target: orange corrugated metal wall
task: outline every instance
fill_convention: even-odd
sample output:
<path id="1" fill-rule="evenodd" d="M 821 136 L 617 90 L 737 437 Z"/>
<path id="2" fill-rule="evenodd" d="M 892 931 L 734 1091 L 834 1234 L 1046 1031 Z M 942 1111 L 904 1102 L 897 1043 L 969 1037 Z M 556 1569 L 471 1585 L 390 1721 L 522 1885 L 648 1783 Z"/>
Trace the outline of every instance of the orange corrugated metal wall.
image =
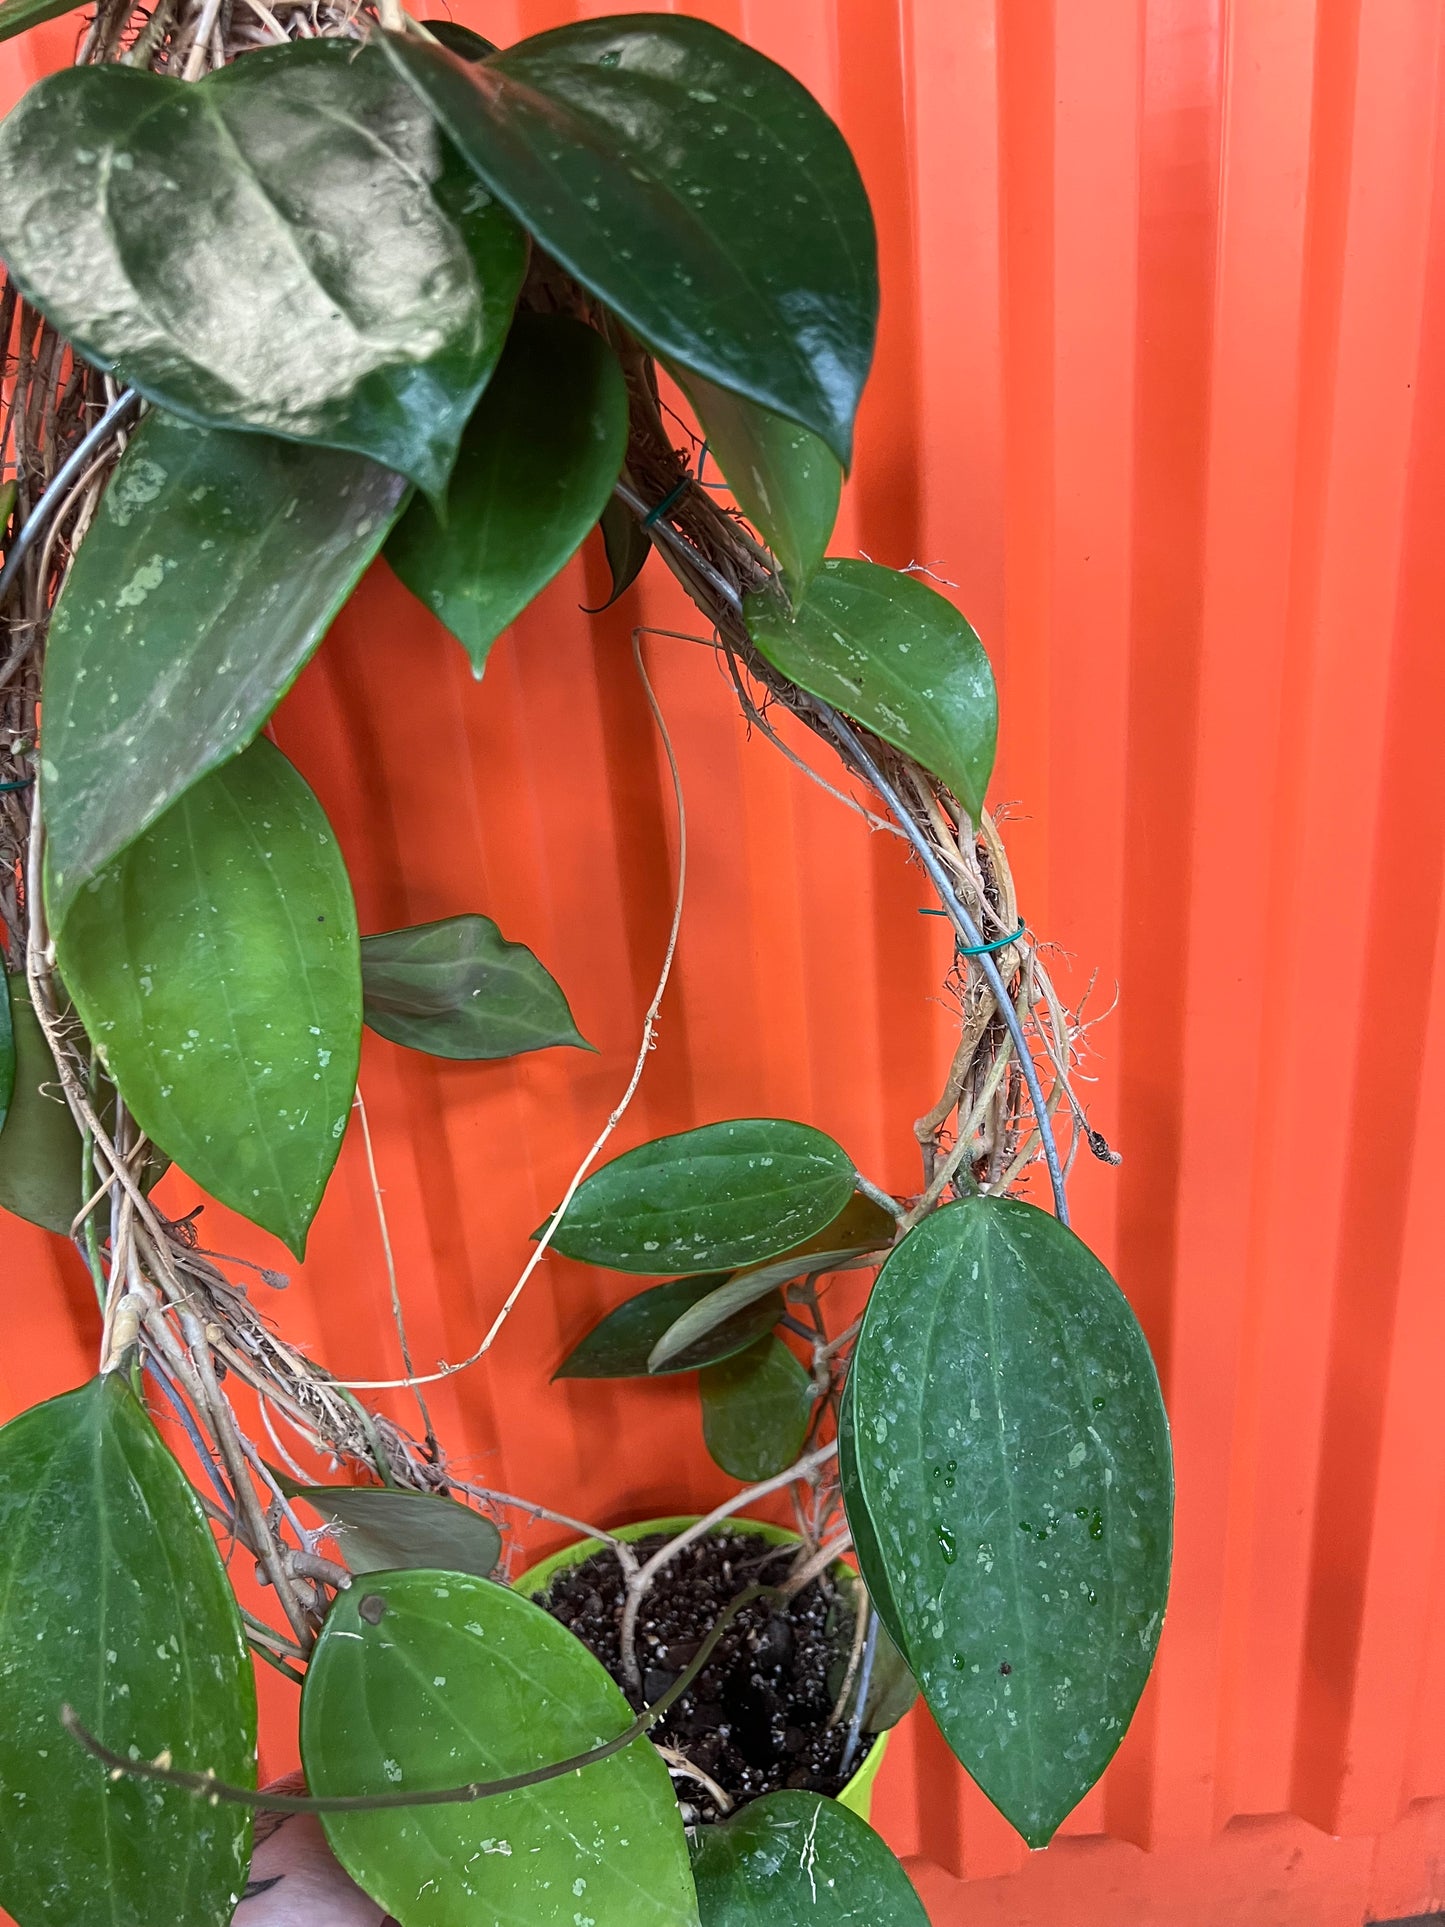
<path id="1" fill-rule="evenodd" d="M 1095 1111 L 1126 1162 L 1077 1175 L 1080 1226 L 1120 1276 L 1156 1347 L 1175 1428 L 1180 1492 L 1175 1590 L 1157 1674 L 1116 1764 L 1049 1854 L 1030 1861 L 918 1719 L 895 1742 L 877 1812 L 894 1845 L 918 1860 L 936 1920 L 1340 1921 L 1418 1910 L 1431 1895 L 1445 1784 L 1445 1450 L 1437 1174 L 1445 1141 L 1445 756 L 1445 177 L 1441 149 L 1445 10 L 1426 0 L 689 0 L 793 69 L 838 114 L 864 169 L 882 230 L 884 326 L 837 548 L 936 569 L 986 640 L 1000 680 L 1004 729 L 994 799 L 1011 802 L 1010 844 L 1029 921 L 1071 955 L 1076 989 L 1098 971 Z M 367 1037 L 363 1078 L 415 1351 L 424 1362 L 468 1353 L 624 1079 L 666 934 L 675 836 L 658 752 L 627 654 L 629 625 L 684 613 L 659 568 L 625 607 L 589 621 L 603 578 L 591 552 L 518 623 L 477 687 L 457 649 L 379 566 L 280 712 L 277 737 L 317 788 L 343 839 L 367 929 L 484 908 L 556 970 L 600 1056 L 556 1052 L 493 1067 L 436 1064 Z M 914 1183 L 910 1125 L 941 1082 L 950 1025 L 938 998 L 946 947 L 918 874 L 741 727 L 708 651 L 656 640 L 649 652 L 687 784 L 693 869 L 679 969 L 625 1142 L 732 1113 L 784 1112 L 833 1130 L 883 1182 Z M 537 1278 L 488 1362 L 434 1392 L 439 1429 L 479 1477 L 592 1515 L 639 1516 L 718 1496 L 687 1388 L 548 1384 L 561 1350 L 626 1286 L 557 1259 Z M 397 1369 L 374 1204 L 355 1130 L 281 1317 L 335 1369 L 367 1377 Z M 59 1244 L 6 1220 L 3 1409 L 69 1386 L 90 1370 L 96 1324 L 82 1273 Z M 606 6 L 471 0 L 457 14 L 503 42 Z M 9 97 L 72 47 L 65 21 L 2 51 Z M 277 1262 L 277 1250 L 211 1208 L 206 1241 Z M 282 1687 L 266 1680 L 271 1763 L 286 1765 Z"/>

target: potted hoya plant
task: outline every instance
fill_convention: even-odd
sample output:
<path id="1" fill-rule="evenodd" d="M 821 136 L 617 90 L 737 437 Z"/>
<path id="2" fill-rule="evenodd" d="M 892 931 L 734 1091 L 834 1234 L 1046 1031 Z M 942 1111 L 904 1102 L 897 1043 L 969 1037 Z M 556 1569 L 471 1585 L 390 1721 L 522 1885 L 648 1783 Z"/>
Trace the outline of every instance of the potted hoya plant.
<path id="1" fill-rule="evenodd" d="M 740 40 L 678 13 L 587 20 L 503 48 L 385 0 L 104 0 L 77 21 L 77 62 L 35 85 L 0 127 L 3 563 L 0 569 L 0 1110 L 0 1204 L 75 1241 L 97 1293 L 96 1376 L 0 1429 L 0 1903 L 22 1927 L 221 1927 L 285 1890 L 252 1859 L 254 1816 L 309 1813 L 372 1908 L 409 1927 L 676 1927 L 923 1919 L 908 1880 L 865 1816 L 886 1730 L 920 1693 L 958 1758 L 1025 1839 L 1042 1846 L 1113 1755 L 1148 1675 L 1166 1607 L 1173 1495 L 1167 1426 L 1147 1345 L 1122 1293 L 1068 1225 L 1066 1173 L 1078 1148 L 1112 1160 L 1071 1088 L 1074 1034 L 985 807 L 998 715 L 987 653 L 951 602 L 918 575 L 827 552 L 877 321 L 874 221 L 842 135 L 798 82 Z M 546 1219 L 476 1355 L 507 1341 L 506 1315 L 553 1250 L 632 1280 L 557 1370 L 595 1378 L 695 1374 L 707 1447 L 739 1488 L 710 1513 L 640 1523 L 575 1519 L 565 1492 L 514 1498 L 461 1478 L 427 1419 L 414 1437 L 293 1345 L 262 1308 L 255 1271 L 216 1256 L 151 1194 L 168 1165 L 302 1255 L 353 1108 L 362 1024 L 408 1048 L 473 1061 L 580 1043 L 562 987 L 483 913 L 363 936 L 336 841 L 308 784 L 262 733 L 273 710 L 379 554 L 483 670 L 494 641 L 599 526 L 618 596 L 655 554 L 688 593 L 755 729 L 913 856 L 956 935 L 957 1047 L 936 1104 L 917 1123 L 919 1189 L 894 1196 L 807 1119 L 700 1117 L 682 1134 L 622 1149 L 683 913 L 684 834 L 671 939 L 630 1082 Z M 294 1682 L 304 1785 L 257 1789 L 253 1655 Z M 547 1519 L 567 1543 L 543 1566 L 519 1573 L 517 1518 Z M 67 12 L 68 0 L 2 0 L 0 36 Z M 640 633 L 633 652 L 670 760 Z M 229 1575 L 253 1565 L 267 1610 Z"/>

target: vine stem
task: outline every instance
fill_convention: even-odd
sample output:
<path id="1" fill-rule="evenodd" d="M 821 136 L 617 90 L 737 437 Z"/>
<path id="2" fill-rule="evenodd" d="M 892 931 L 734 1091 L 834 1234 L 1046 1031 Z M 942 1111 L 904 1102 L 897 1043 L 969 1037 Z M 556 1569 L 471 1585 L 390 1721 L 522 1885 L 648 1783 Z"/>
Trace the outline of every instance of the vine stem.
<path id="1" fill-rule="evenodd" d="M 1050 1113 L 1044 1097 L 1037 1067 L 1021 1021 L 992 955 L 981 948 L 985 937 L 960 900 L 943 865 L 899 795 L 850 725 L 826 704 L 817 705 L 829 729 L 889 807 L 928 873 L 940 900 L 965 944 L 972 949 L 1010 1034 L 1034 1111 L 1051 1186 L 1056 1217 L 1067 1227 L 1070 1222 L 1064 1175 Z"/>

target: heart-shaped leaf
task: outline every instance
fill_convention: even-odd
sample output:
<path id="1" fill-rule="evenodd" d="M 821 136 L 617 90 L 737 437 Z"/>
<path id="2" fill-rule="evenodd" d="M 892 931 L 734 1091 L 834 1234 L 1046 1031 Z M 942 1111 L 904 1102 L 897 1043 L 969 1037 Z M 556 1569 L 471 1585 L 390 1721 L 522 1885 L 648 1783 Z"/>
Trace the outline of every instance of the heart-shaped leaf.
<path id="1" fill-rule="evenodd" d="M 81 1016 L 139 1125 L 206 1191 L 283 1239 L 298 1256 L 341 1144 L 355 1089 L 361 1023 L 359 945 L 349 880 L 332 832 L 312 792 L 279 751 L 263 738 L 193 787 L 77 897 L 56 939 L 61 973 Z"/>
<path id="2" fill-rule="evenodd" d="M 83 1141 L 60 1089 L 57 1070 L 31 1003 L 25 978 L 17 973 L 7 979 L 8 994 L 3 999 L 13 1031 L 15 1074 L 11 1105 L 4 1129 L 0 1131 L 0 1207 L 48 1230 L 67 1236 L 77 1212 L 94 1186 L 83 1174 Z M 167 1170 L 169 1160 L 153 1146 L 139 1177 L 147 1192 Z M 97 1107 L 102 1124 L 109 1130 L 114 1118 L 114 1087 L 102 1076 L 98 1078 Z M 67 1012 L 67 1030 L 73 1035 L 74 1015 Z"/>
<path id="3" fill-rule="evenodd" d="M 824 562 L 792 614 L 777 595 L 764 591 L 748 597 L 744 614 L 752 641 L 769 662 L 800 687 L 830 703 L 912 757 L 947 784 L 975 822 L 981 814 L 994 756 L 997 728 L 997 695 L 988 659 L 973 629 L 948 601 L 919 578 L 860 560 L 832 558 Z"/>
<path id="4" fill-rule="evenodd" d="M 729 484 L 738 506 L 763 536 L 779 561 L 791 596 L 801 595 L 823 558 L 837 518 L 842 476 L 838 461 L 819 438 L 796 423 L 760 407 L 740 395 L 679 371 L 678 379 L 693 406 L 711 453 Z"/>
<path id="5" fill-rule="evenodd" d="M 689 1835 L 702 1927 L 928 1927 L 928 1917 L 900 1862 L 869 1824 L 840 1803 L 812 1792 L 783 1790 L 752 1801 L 723 1822 L 694 1829 Z"/>
<path id="6" fill-rule="evenodd" d="M 810 1375 L 781 1339 L 769 1334 L 738 1354 L 703 1369 L 698 1377 L 705 1443 L 712 1459 L 729 1475 L 746 1482 L 768 1479 L 795 1462 L 802 1448 L 815 1402 Z"/>
<path id="7" fill-rule="evenodd" d="M 452 1499 L 396 1488 L 353 1486 L 308 1486 L 272 1470 L 278 1484 L 289 1497 L 304 1501 L 337 1529 L 342 1558 L 353 1574 L 405 1568 L 440 1569 L 490 1577 L 500 1556 L 501 1534 L 490 1518 Z"/>
<path id="8" fill-rule="evenodd" d="M 254 429 L 365 454 L 441 496 L 466 422 L 500 352 L 527 263 L 525 237 L 444 146 L 430 117 L 375 49 L 322 38 L 254 52 L 194 85 L 118 64 L 72 67 L 38 82 L 0 128 L 0 250 L 22 292 L 87 356 L 176 413 L 213 426 Z"/>
<path id="9" fill-rule="evenodd" d="M 552 1240 L 556 1250 L 583 1261 L 632 1273 L 703 1272 L 757 1261 L 800 1243 L 835 1217 L 851 1193 L 855 1173 L 851 1160 L 835 1141 L 809 1126 L 781 1119 L 740 1119 L 648 1142 L 605 1165 L 578 1189 Z"/>
<path id="10" fill-rule="evenodd" d="M 559 1044 L 592 1049 L 575 1026 L 564 992 L 527 946 L 507 941 L 493 921 L 481 915 L 465 915 L 362 938 L 361 951 L 365 1020 L 372 1029 L 395 1043 L 439 1057 L 470 1060 L 503 1058 Z"/>
<path id="11" fill-rule="evenodd" d="M 334 1602 L 314 1652 L 302 1697 L 301 1751 L 309 1786 L 317 1794 L 429 1789 L 510 1776 L 587 1750 L 626 1730 L 632 1712 L 603 1668 L 572 1633 L 530 1600 L 485 1580 L 448 1572 L 390 1573 L 356 1584 Z M 530 1788 L 464 1803 L 323 1816 L 323 1825 L 339 1861 L 375 1901 L 410 1927 L 575 1927 L 579 1919 L 604 1927 L 696 1927 L 697 1915 L 682 1824 L 666 1769 L 643 1737 L 605 1760 Z"/>
<path id="12" fill-rule="evenodd" d="M 112 1927 L 155 1927 L 160 1920 L 226 1927 L 245 1887 L 251 1835 L 250 1812 L 147 1782 L 112 1780 L 60 1727 L 64 1704 L 110 1749 L 149 1759 L 165 1750 L 179 1767 L 255 1784 L 256 1703 L 240 1617 L 211 1533 L 183 1474 L 120 1377 L 112 1375 L 27 1411 L 0 1431 L 0 1902 L 23 1927 L 70 1927 L 93 1922 Z"/>
<path id="13" fill-rule="evenodd" d="M 847 466 L 855 412 L 872 355 L 878 300 L 875 234 L 863 184 L 841 133 L 800 83 L 764 56 L 704 21 L 675 15 L 635 15 L 580 22 L 534 36 L 475 66 L 418 39 L 386 35 L 385 51 L 423 97 L 481 178 L 552 256 L 668 360 L 812 429 Z"/>
<path id="14" fill-rule="evenodd" d="M 387 542 L 387 559 L 401 580 L 463 643 L 480 678 L 493 643 L 577 551 L 610 497 L 625 454 L 628 429 L 628 393 L 616 358 L 599 333 L 567 315 L 518 316 L 497 369 L 465 432 L 446 498 L 444 521 L 424 500 L 415 502 Z"/>
<path id="15" fill-rule="evenodd" d="M 406 488 L 396 473 L 351 454 L 196 426 L 153 412 L 134 434 L 66 579 L 50 628 L 44 670 L 44 808 L 52 898 L 60 921 L 76 892 L 201 777 L 251 741 L 313 651 L 380 545 Z"/>
<path id="16" fill-rule="evenodd" d="M 784 1300 L 776 1290 L 752 1301 L 733 1317 L 710 1324 L 698 1342 L 676 1350 L 660 1368 L 650 1365 L 650 1353 L 682 1314 L 726 1280 L 727 1274 L 706 1274 L 663 1283 L 638 1293 L 606 1315 L 569 1354 L 554 1378 L 625 1378 L 664 1375 L 697 1369 L 743 1350 L 772 1329 L 785 1312 Z"/>
<path id="17" fill-rule="evenodd" d="M 614 604 L 636 580 L 652 551 L 652 543 L 634 513 L 614 495 L 603 509 L 598 523 L 611 578 L 611 592 L 604 603 L 583 611 L 590 614 L 600 613 Z"/>
<path id="18" fill-rule="evenodd" d="M 82 0 L 5 0 L 0 7 L 0 41 L 4 41 L 47 21 L 77 9 Z"/>
<path id="19" fill-rule="evenodd" d="M 903 1647 L 945 1738 L 980 1786 L 1032 1846 L 1043 1846 L 1115 1753 L 1147 1677 L 1163 1620 L 1169 1579 L 1172 1479 L 1167 1421 L 1147 1343 L 1124 1297 L 1089 1249 L 1047 1213 L 1016 1201 L 988 1196 L 945 1207 L 918 1225 L 890 1257 L 872 1292 L 851 1370 L 856 1478 L 904 1633 Z"/>
<path id="20" fill-rule="evenodd" d="M 780 1286 L 807 1274 L 823 1275 L 871 1251 L 886 1249 L 893 1241 L 897 1226 L 889 1214 L 862 1193 L 855 1193 L 838 1217 L 816 1235 L 774 1260 L 730 1275 L 686 1309 L 658 1339 L 648 1360 L 651 1372 L 676 1368 L 671 1361 L 684 1352 L 691 1353 L 715 1328 L 730 1324 L 758 1301 L 769 1297 Z"/>

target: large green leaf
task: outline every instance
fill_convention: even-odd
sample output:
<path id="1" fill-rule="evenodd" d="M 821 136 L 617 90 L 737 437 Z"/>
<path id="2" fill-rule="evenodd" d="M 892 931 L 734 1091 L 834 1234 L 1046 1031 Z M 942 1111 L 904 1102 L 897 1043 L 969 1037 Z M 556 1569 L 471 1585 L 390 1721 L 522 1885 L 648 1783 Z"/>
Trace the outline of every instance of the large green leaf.
<path id="1" fill-rule="evenodd" d="M 1153 1661 L 1168 1592 L 1173 1492 L 1168 1427 L 1147 1343 L 1124 1297 L 1085 1245 L 1047 1213 L 1017 1201 L 982 1197 L 946 1207 L 924 1220 L 894 1252 L 874 1287 L 852 1365 L 857 1478 L 916 1676 L 947 1741 L 985 1792 L 1033 1846 L 1042 1846 L 1101 1773 L 1125 1731 Z"/>
<path id="2" fill-rule="evenodd" d="M 842 135 L 807 91 L 781 68 L 729 35 L 693 17 L 632 15 L 580 22 L 535 36 L 473 66 L 417 39 L 387 35 L 386 52 L 426 100 L 481 178 L 556 259 L 668 360 L 808 427 L 847 465 L 856 408 L 872 355 L 878 298 L 875 234 L 863 184 Z"/>
<path id="3" fill-rule="evenodd" d="M 687 1310 L 725 1281 L 727 1274 L 703 1274 L 649 1287 L 618 1306 L 589 1331 L 554 1374 L 555 1378 L 624 1378 L 671 1374 L 700 1368 L 743 1350 L 772 1329 L 785 1312 L 784 1300 L 776 1289 L 750 1302 L 731 1318 L 714 1322 L 694 1344 L 674 1349 L 664 1364 L 653 1367 L 649 1358 L 662 1339 Z"/>
<path id="4" fill-rule="evenodd" d="M 767 1480 L 793 1463 L 801 1450 L 815 1403 L 810 1375 L 785 1344 L 774 1335 L 767 1335 L 740 1353 L 705 1368 L 698 1377 L 705 1443 L 712 1459 L 729 1475 L 744 1481 Z"/>
<path id="5" fill-rule="evenodd" d="M 801 594 L 822 560 L 837 517 L 842 478 L 839 462 L 819 438 L 804 428 L 698 376 L 679 373 L 678 378 L 694 408 L 708 444 L 740 508 L 762 534 L 781 565 L 791 595 Z"/>
<path id="6" fill-rule="evenodd" d="M 44 672 L 44 808 L 52 897 L 60 920 L 76 891 L 199 779 L 251 741 L 316 646 L 383 539 L 406 487 L 395 473 L 351 454 L 215 430 L 153 412 L 134 435 L 65 582 L 49 633 Z"/>
<path id="7" fill-rule="evenodd" d="M 201 1186 L 303 1254 L 307 1230 L 336 1159 L 354 1095 L 361 1025 L 359 945 L 349 881 L 331 830 L 312 792 L 284 757 L 264 738 L 198 783 L 76 899 L 56 939 L 61 973 L 90 1034 L 141 1127 Z"/>
<path id="8" fill-rule="evenodd" d="M 33 1008 L 24 976 L 17 973 L 7 979 L 7 994 L 3 1000 L 14 1032 L 15 1080 L 10 1111 L 0 1137 L 0 1207 L 46 1229 L 65 1235 L 94 1183 L 84 1181 L 82 1139 L 60 1089 L 57 1070 Z M 105 1129 L 113 1124 L 115 1096 L 113 1086 L 101 1076 L 96 1093 L 97 1111 Z M 140 1176 L 143 1189 L 149 1190 L 167 1168 L 169 1160 L 153 1147 Z"/>
<path id="9" fill-rule="evenodd" d="M 84 0 L 4 0 L 4 4 L 0 4 L 0 41 L 4 41 L 47 21 L 78 9 Z"/>
<path id="10" fill-rule="evenodd" d="M 192 85 L 120 64 L 71 68 L 39 81 L 0 128 L 0 250 L 22 292 L 86 355 L 175 412 L 214 426 L 254 429 L 367 454 L 440 497 L 464 426 L 500 352 L 526 266 L 526 239 L 439 140 L 434 123 L 375 50 L 324 38 L 258 51 Z"/>
<path id="11" fill-rule="evenodd" d="M 733 1323 L 758 1301 L 769 1297 L 778 1287 L 804 1275 L 825 1274 L 870 1251 L 885 1249 L 894 1241 L 896 1222 L 885 1210 L 861 1193 L 854 1193 L 837 1218 L 812 1237 L 775 1259 L 729 1276 L 683 1311 L 675 1323 L 659 1336 L 649 1360 L 649 1370 L 676 1369 L 670 1362 L 683 1353 L 692 1353 L 715 1328 Z"/>
<path id="12" fill-rule="evenodd" d="M 894 1649 L 906 1660 L 905 1636 L 901 1616 L 893 1599 L 890 1580 L 878 1543 L 878 1537 L 861 1490 L 857 1467 L 857 1447 L 853 1405 L 853 1374 L 850 1366 L 840 1399 L 837 1436 L 839 1477 L 859 1571 L 873 1607 Z"/>
<path id="13" fill-rule="evenodd" d="M 61 1729 L 63 1704 L 110 1749 L 149 1759 L 166 1750 L 179 1768 L 214 1771 L 223 1780 L 255 1785 L 256 1696 L 238 1610 L 207 1523 L 178 1466 L 120 1377 L 113 1375 L 28 1410 L 0 1431 L 0 1902 L 22 1927 L 117 1927 L 225 1927 L 240 1897 L 249 1861 L 250 1813 L 152 1783 L 112 1778 Z"/>
<path id="14" fill-rule="evenodd" d="M 799 686 L 830 703 L 912 757 L 947 784 L 975 821 L 980 816 L 993 763 L 997 729 L 997 697 L 988 659 L 973 629 L 945 598 L 917 577 L 860 560 L 831 558 L 822 565 L 793 613 L 774 592 L 758 592 L 746 599 L 745 618 L 753 642 L 768 661 Z"/>
<path id="15" fill-rule="evenodd" d="M 601 1744 L 625 1730 L 632 1715 L 617 1687 L 576 1636 L 527 1598 L 475 1577 L 439 1571 L 385 1574 L 355 1585 L 335 1601 L 315 1650 L 302 1696 L 301 1751 L 309 1785 L 316 1794 L 431 1789 L 521 1773 Z M 332 1848 L 353 1879 L 407 1927 L 578 1927 L 695 1927 L 697 1915 L 682 1824 L 666 1770 L 646 1737 L 601 1762 L 530 1788 L 465 1803 L 324 1816 Z"/>
<path id="16" fill-rule="evenodd" d="M 357 1574 L 401 1568 L 438 1568 L 489 1577 L 495 1568 L 501 1551 L 501 1534 L 491 1518 L 448 1498 L 398 1488 L 353 1486 L 309 1486 L 273 1472 L 283 1491 L 313 1508 L 337 1529 L 341 1554 L 350 1571 Z"/>
<path id="17" fill-rule="evenodd" d="M 610 497 L 626 451 L 629 403 L 621 369 L 599 333 L 566 315 L 518 316 L 495 374 L 467 428 L 445 500 L 445 520 L 425 501 L 417 500 L 387 542 L 387 559 L 403 582 L 463 644 L 480 678 L 493 643 L 577 551 Z"/>
<path id="18" fill-rule="evenodd" d="M 809 1792 L 784 1790 L 753 1800 L 722 1823 L 700 1827 L 689 1834 L 702 1927 L 928 1927 L 928 1918 L 900 1862 L 869 1824 L 837 1801 Z"/>
<path id="19" fill-rule="evenodd" d="M 608 1163 L 578 1189 L 551 1242 L 566 1256 L 632 1273 L 701 1272 L 747 1264 L 794 1246 L 834 1218 L 851 1193 L 855 1171 L 846 1153 L 830 1138 L 809 1126 L 781 1119 L 745 1119 L 715 1124 L 645 1144 Z"/>
<path id="20" fill-rule="evenodd" d="M 591 1049 L 576 1027 L 563 991 L 527 946 L 507 941 L 493 921 L 481 915 L 464 915 L 362 938 L 361 955 L 365 1018 L 371 1028 L 395 1043 L 439 1057 L 470 1060 L 503 1058 L 559 1044 Z"/>

